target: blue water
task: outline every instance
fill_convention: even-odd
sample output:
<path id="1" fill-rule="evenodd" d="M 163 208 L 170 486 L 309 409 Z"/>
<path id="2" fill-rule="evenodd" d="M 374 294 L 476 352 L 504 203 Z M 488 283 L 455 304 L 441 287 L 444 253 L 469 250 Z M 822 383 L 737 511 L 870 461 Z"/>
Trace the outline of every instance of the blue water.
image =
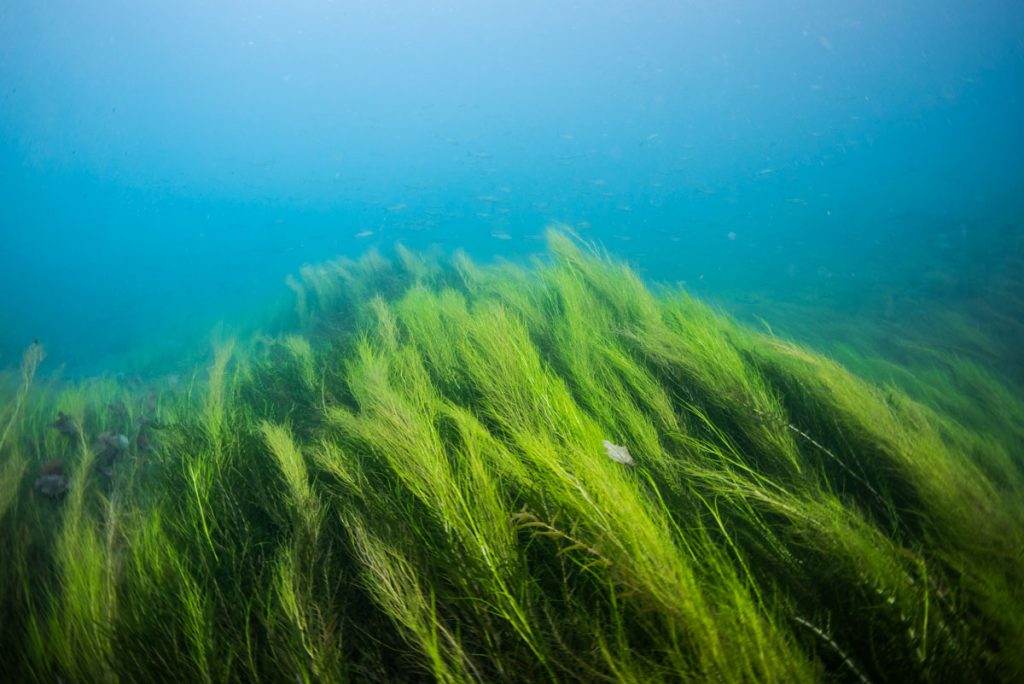
<path id="1" fill-rule="evenodd" d="M 1007 293 L 1024 277 L 1024 3 L 1011 0 L 696 2 L 647 1 L 219 2 L 4 1 L 0 16 L 0 367 L 11 366 L 33 338 L 71 375 L 138 368 L 194 349 L 220 320 L 239 325 L 288 295 L 283 279 L 306 263 L 401 242 L 413 248 L 463 248 L 479 259 L 518 258 L 541 251 L 545 226 L 561 222 L 630 261 L 650 279 L 676 283 L 729 305 L 755 293 L 773 302 L 821 301 L 823 313 L 854 315 L 887 298 L 925 296 L 952 307 L 1003 297 L 997 334 L 1022 317 Z"/>

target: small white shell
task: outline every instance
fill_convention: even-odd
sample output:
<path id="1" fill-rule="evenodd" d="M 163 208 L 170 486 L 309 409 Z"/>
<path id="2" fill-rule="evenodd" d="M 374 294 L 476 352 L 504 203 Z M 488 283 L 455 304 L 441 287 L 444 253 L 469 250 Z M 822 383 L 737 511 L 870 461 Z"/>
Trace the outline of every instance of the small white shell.
<path id="1" fill-rule="evenodd" d="M 609 458 L 621 464 L 629 466 L 635 466 L 635 463 L 630 453 L 626 447 L 614 444 L 607 440 L 603 440 L 603 445 Z"/>

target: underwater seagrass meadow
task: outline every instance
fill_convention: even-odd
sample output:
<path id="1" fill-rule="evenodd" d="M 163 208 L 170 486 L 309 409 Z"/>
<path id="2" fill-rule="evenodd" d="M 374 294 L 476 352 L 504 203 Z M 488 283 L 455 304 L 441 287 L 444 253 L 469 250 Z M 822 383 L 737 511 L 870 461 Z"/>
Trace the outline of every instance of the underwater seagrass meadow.
<path id="1" fill-rule="evenodd" d="M 0 684 L 1020 684 L 1024 668 L 1024 1 L 1007 0 L 0 0 Z"/>
<path id="2" fill-rule="evenodd" d="M 0 640 L 4 681 L 427 681 L 454 682 L 617 681 L 813 682 L 1018 681 L 1024 672 L 1024 485 L 1020 456 L 1024 406 L 1000 381 L 970 361 L 952 358 L 928 381 L 932 392 L 866 381 L 820 353 L 729 318 L 679 289 L 645 284 L 627 265 L 571 233 L 555 229 L 547 234 L 547 254 L 528 264 L 477 264 L 463 253 L 429 257 L 404 248 L 307 266 L 287 281 L 294 298 L 276 333 L 217 339 L 210 358 L 187 375 L 144 386 L 110 377 L 33 381 L 46 355 L 38 344 L 26 349 L 20 371 L 5 374 L 0 444 Z M 954 381 L 975 397 L 971 424 L 959 420 Z"/>

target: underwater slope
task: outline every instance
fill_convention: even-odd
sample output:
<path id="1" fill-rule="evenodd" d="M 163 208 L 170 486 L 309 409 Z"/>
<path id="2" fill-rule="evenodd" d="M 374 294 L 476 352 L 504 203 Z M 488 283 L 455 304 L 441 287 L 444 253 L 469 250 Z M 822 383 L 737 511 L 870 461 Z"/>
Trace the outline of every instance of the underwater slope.
<path id="1" fill-rule="evenodd" d="M 21 376 L 8 379 L 0 439 L 0 524 L 6 549 L 0 561 L 0 662 L 4 678 L 76 681 L 1015 681 L 1024 675 L 1024 484 L 1018 439 L 1022 405 L 1004 391 L 1004 409 L 968 425 L 891 387 L 874 387 L 807 349 L 738 326 L 681 292 L 651 293 L 628 268 L 562 234 L 549 234 L 551 257 L 528 267 L 475 265 L 464 256 L 432 261 L 400 249 L 394 262 L 375 255 L 305 268 L 295 280 L 297 331 L 218 344 L 212 363 L 191 381 L 142 390 L 103 380 L 30 387 L 42 350 L 28 350 Z"/>

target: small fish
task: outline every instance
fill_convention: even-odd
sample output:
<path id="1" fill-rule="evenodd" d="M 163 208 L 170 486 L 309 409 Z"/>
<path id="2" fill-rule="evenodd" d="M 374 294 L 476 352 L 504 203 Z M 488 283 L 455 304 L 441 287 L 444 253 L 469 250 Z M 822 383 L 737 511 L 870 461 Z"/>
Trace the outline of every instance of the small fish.
<path id="1" fill-rule="evenodd" d="M 510 240 L 512 239 L 511 235 L 504 231 L 495 231 L 490 234 L 493 238 L 501 240 Z"/>
<path id="2" fill-rule="evenodd" d="M 354 237 L 361 239 L 369 237 L 373 235 L 375 231 L 369 230 L 365 230 L 357 233 Z"/>
<path id="3" fill-rule="evenodd" d="M 603 445 L 606 451 L 607 456 L 618 463 L 629 466 L 635 466 L 635 462 L 630 453 L 626 447 L 614 444 L 607 440 L 603 440 Z"/>

